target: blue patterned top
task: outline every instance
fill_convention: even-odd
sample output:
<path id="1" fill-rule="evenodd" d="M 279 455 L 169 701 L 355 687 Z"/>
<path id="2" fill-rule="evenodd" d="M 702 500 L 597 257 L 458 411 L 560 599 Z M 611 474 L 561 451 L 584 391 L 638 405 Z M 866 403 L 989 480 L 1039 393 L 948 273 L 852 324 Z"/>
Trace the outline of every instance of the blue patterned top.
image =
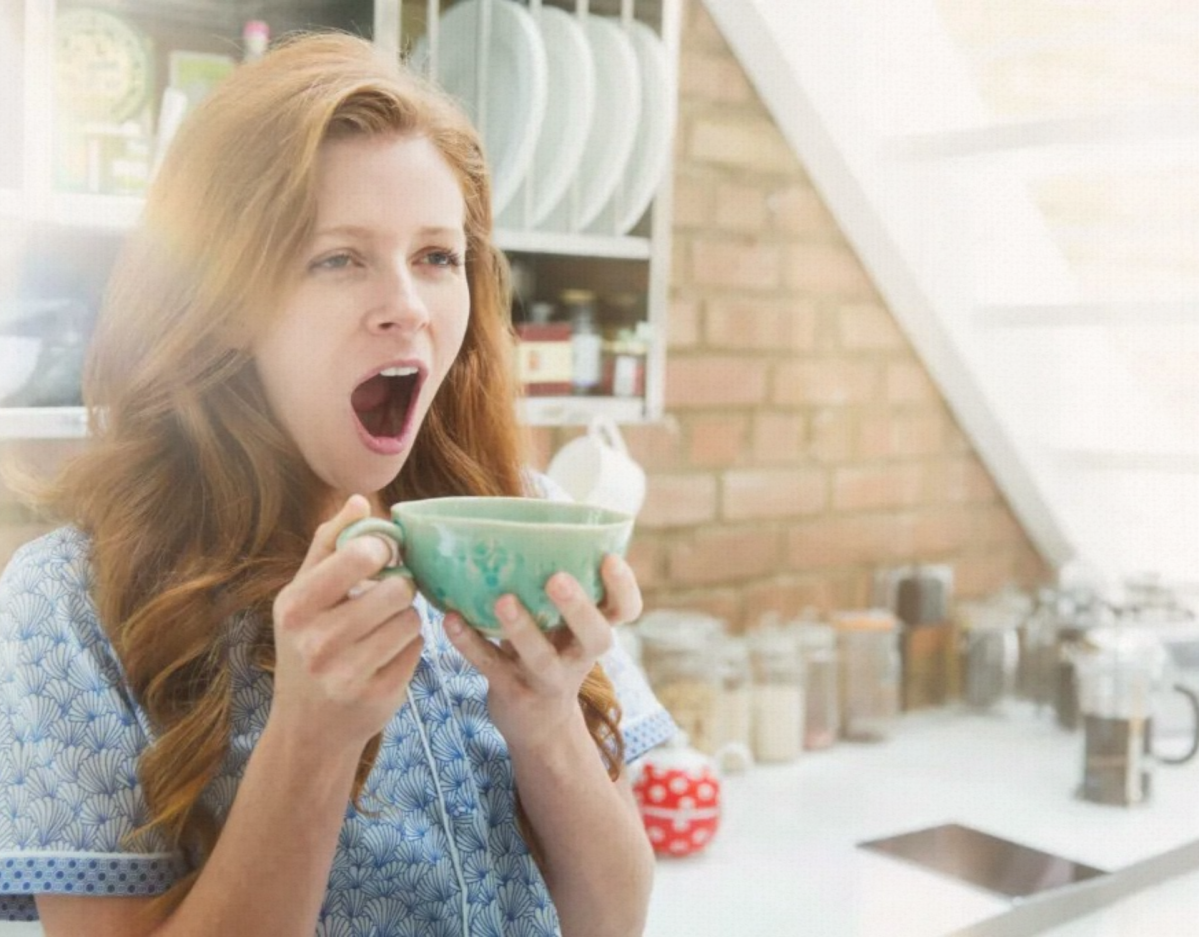
<path id="1" fill-rule="evenodd" d="M 131 852 L 121 839 L 146 820 L 147 809 L 137 775 L 137 759 L 155 733 L 129 690 L 90 596 L 89 540 L 75 528 L 64 527 L 20 548 L 0 577 L 0 920 L 36 920 L 35 893 L 146 896 L 163 892 L 188 868 L 185 856 L 152 839 Z M 377 760 L 366 782 L 361 812 L 348 805 L 316 931 L 317 937 L 441 937 L 445 935 L 557 935 L 561 929 L 546 885 L 515 825 L 513 772 L 506 744 L 488 716 L 485 679 L 450 644 L 441 627 L 441 616 L 418 596 L 425 645 L 405 703 L 386 726 Z M 205 791 L 204 802 L 222 820 L 233 801 L 251 752 L 264 729 L 271 698 L 271 678 L 250 664 L 255 623 L 245 616 L 230 623 L 230 656 L 234 682 L 230 751 L 217 777 Z M 623 708 L 622 726 L 628 762 L 674 734 L 675 726 L 627 655 L 617 645 L 601 659 Z"/>

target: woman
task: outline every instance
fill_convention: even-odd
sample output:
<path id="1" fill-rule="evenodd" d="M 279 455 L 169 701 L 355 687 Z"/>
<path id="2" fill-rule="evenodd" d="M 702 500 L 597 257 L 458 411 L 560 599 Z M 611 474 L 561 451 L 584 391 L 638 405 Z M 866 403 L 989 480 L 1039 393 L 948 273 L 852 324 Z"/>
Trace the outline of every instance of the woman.
<path id="1" fill-rule="evenodd" d="M 0 894 L 0 914 L 23 920 L 39 914 L 48 937 L 162 935 L 638 934 L 644 923 L 653 865 L 623 764 L 673 732 L 671 721 L 611 642 L 611 624 L 640 614 L 640 594 L 628 565 L 611 555 L 601 568 L 607 598 L 597 609 L 565 573 L 546 586 L 568 625 L 548 639 L 510 595 L 496 603 L 507 640 L 492 645 L 452 615 L 442 621 L 404 579 L 367 583 L 388 558 L 374 537 L 334 550 L 341 528 L 398 500 L 453 494 L 549 494 L 544 479 L 524 471 L 513 407 L 504 257 L 490 244 L 490 188 L 477 134 L 445 97 L 347 35 L 313 35 L 289 42 L 226 81 L 181 128 L 147 200 L 143 224 L 114 270 L 85 379 L 93 442 L 43 496 L 70 524 L 18 552 L 0 582 Z"/>

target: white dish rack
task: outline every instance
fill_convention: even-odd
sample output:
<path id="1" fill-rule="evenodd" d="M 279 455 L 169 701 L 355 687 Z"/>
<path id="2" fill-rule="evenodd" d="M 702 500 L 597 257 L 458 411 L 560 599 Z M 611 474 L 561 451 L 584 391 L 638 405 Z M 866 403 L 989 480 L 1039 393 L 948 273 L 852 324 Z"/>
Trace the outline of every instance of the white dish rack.
<path id="1" fill-rule="evenodd" d="M 644 218 L 630 231 L 628 197 L 646 188 L 646 180 L 627 164 L 597 221 L 585 229 L 549 230 L 525 223 L 525 211 L 510 212 L 495 232 L 496 243 L 512 258 L 537 266 L 551 285 L 592 287 L 585 277 L 595 276 L 604 289 L 625 277 L 645 298 L 645 316 L 653 336 L 646 358 L 645 391 L 640 397 L 528 397 L 520 402 L 521 418 L 530 425 L 585 425 L 598 414 L 626 424 L 660 419 L 664 403 L 665 334 L 670 256 L 670 146 L 659 141 L 648 149 L 662 162 Z M 0 252 L 21 247 L 25 231 L 53 232 L 78 251 L 80 241 L 92 238 L 111 246 L 139 221 L 142 201 L 137 196 L 60 191 L 54 185 L 54 25 L 57 10 L 80 5 L 57 0 L 21 0 L 16 37 L 22 48 L 0 50 L 10 60 L 19 58 L 22 83 L 18 115 L 0 114 L 0 122 L 21 128 L 17 178 L 10 172 L 0 179 L 0 222 L 16 236 L 0 239 Z M 670 82 L 669 113 L 661 114 L 663 95 L 655 106 L 658 120 L 673 129 L 682 0 L 457 0 L 476 3 L 482 35 L 486 35 L 497 4 L 518 4 L 523 14 L 536 16 L 541 8 L 556 7 L 582 21 L 600 15 L 618 24 L 625 33 L 652 31 Z M 423 37 L 435 64 L 441 21 L 457 3 L 428 0 L 374 0 L 371 25 L 373 43 L 396 56 Z M 230 0 L 125 0 L 119 8 L 128 16 L 169 15 L 194 28 L 237 35 L 244 8 Z M 82 407 L 0 408 L 0 439 L 48 439 L 80 437 L 87 432 Z M 320 5 L 307 0 L 277 0 L 263 9 L 307 12 Z M 9 258 L 0 253 L 0 304 L 12 288 L 3 275 Z M 516 196 L 527 200 L 535 191 L 536 177 L 526 176 Z M 567 197 L 577 201 L 582 180 L 572 179 Z M 579 283 L 562 282 L 579 270 Z M 643 160 L 647 142 L 639 138 L 640 145 Z M 10 96 L 0 103 L 11 108 Z"/>

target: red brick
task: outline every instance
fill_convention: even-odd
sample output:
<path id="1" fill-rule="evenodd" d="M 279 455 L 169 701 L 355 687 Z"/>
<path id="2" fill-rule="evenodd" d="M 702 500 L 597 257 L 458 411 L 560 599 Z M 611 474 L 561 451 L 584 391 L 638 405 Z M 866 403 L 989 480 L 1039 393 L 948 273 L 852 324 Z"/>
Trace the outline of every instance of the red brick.
<path id="1" fill-rule="evenodd" d="M 799 462 L 803 459 L 807 442 L 806 419 L 800 413 L 781 411 L 757 411 L 753 418 L 753 438 L 752 449 L 754 461 L 762 464 Z"/>
<path id="2" fill-rule="evenodd" d="M 878 367 L 872 362 L 850 359 L 822 359 L 784 362 L 777 368 L 772 402 L 778 405 L 803 406 L 839 406 L 868 402 L 874 398 L 878 382 Z"/>
<path id="3" fill-rule="evenodd" d="M 672 198 L 672 224 L 675 229 L 686 228 L 702 228 L 710 225 L 713 215 L 714 197 L 712 180 L 704 175 L 687 172 L 685 162 L 674 175 Z"/>
<path id="4" fill-rule="evenodd" d="M 817 314 L 813 303 L 800 300 L 782 300 L 739 297 L 727 299 L 712 298 L 707 302 L 705 335 L 708 345 L 722 348 L 773 351 L 806 351 L 814 348 L 817 320 Z"/>
<path id="5" fill-rule="evenodd" d="M 745 415 L 696 416 L 689 420 L 690 440 L 689 454 L 691 464 L 696 467 L 727 467 L 735 464 L 743 458 L 746 448 L 748 419 Z"/>
<path id="6" fill-rule="evenodd" d="M 913 550 L 917 559 L 922 560 L 945 558 L 947 554 L 963 549 L 975 543 L 975 513 L 967 508 L 950 508 L 946 509 L 930 509 L 913 513 L 911 517 L 913 536 Z"/>
<path id="7" fill-rule="evenodd" d="M 948 456 L 936 463 L 930 475 L 934 496 L 945 501 L 955 503 L 979 503 L 996 501 L 1000 495 L 987 469 L 973 453 L 963 456 Z"/>
<path id="8" fill-rule="evenodd" d="M 841 607 L 841 596 L 843 592 L 835 578 L 826 576 L 814 577 L 803 577 L 791 575 L 775 577 L 758 582 L 746 587 L 744 594 L 744 616 L 751 627 L 771 613 L 776 613 L 785 621 L 796 619 L 810 608 L 824 614 Z"/>
<path id="9" fill-rule="evenodd" d="M 870 303 L 841 306 L 836 313 L 842 346 L 847 352 L 908 349 L 907 341 L 890 312 L 881 305 Z"/>
<path id="10" fill-rule="evenodd" d="M 839 235 L 840 228 L 817 192 L 808 183 L 792 185 L 771 193 L 767 199 L 767 204 L 775 229 L 785 234 L 804 236 L 834 233 Z"/>
<path id="11" fill-rule="evenodd" d="M 717 187 L 715 195 L 715 226 L 720 229 L 737 232 L 759 232 L 765 227 L 767 218 L 767 194 L 761 187 L 736 183 L 723 183 Z"/>
<path id="12" fill-rule="evenodd" d="M 810 441 L 808 451 L 812 458 L 824 463 L 836 463 L 848 461 L 852 457 L 857 430 L 857 417 L 854 412 L 845 408 L 821 408 L 814 413 L 811 418 Z"/>
<path id="13" fill-rule="evenodd" d="M 801 571 L 860 565 L 876 566 L 888 563 L 910 561 L 914 555 L 913 518 L 909 515 L 881 513 L 826 517 L 790 526 L 787 533 L 786 555 L 789 568 Z"/>
<path id="14" fill-rule="evenodd" d="M 674 356 L 668 360 L 666 372 L 666 405 L 671 408 L 688 408 L 722 406 L 742 406 L 760 404 L 766 399 L 767 373 L 759 361 L 749 358 L 730 356 L 703 355 L 686 357 Z"/>
<path id="15" fill-rule="evenodd" d="M 700 529 L 691 538 L 675 545 L 669 558 L 671 580 L 678 584 L 712 584 L 726 582 L 739 582 L 773 574 L 778 571 L 779 557 L 779 535 L 771 530 L 756 527 L 748 530 L 739 528 Z"/>
<path id="16" fill-rule="evenodd" d="M 652 424 L 630 425 L 622 428 L 622 434 L 630 455 L 649 473 L 680 470 L 688 468 L 683 447 L 683 435 L 677 418 L 668 414 L 665 418 Z"/>
<path id="17" fill-rule="evenodd" d="M 876 413 L 863 417 L 859 427 L 857 451 L 860 458 L 867 460 L 883 458 L 929 455 L 944 451 L 944 421 L 939 411 L 923 411 Z"/>
<path id="18" fill-rule="evenodd" d="M 691 245 L 690 254 L 692 279 L 697 286 L 706 287 L 766 291 L 776 289 L 780 282 L 781 255 L 777 244 L 729 239 L 696 238 Z"/>
<path id="19" fill-rule="evenodd" d="M 924 367 L 917 361 L 899 361 L 886 364 L 884 378 L 885 398 L 891 405 L 920 404 L 929 404 L 940 400 L 940 394 Z"/>
<path id="20" fill-rule="evenodd" d="M 874 287 L 858 259 L 847 245 L 834 245 L 814 243 L 792 245 L 787 251 L 783 271 L 783 282 L 786 287 L 810 295 L 824 297 L 873 299 L 877 297 Z"/>
<path id="21" fill-rule="evenodd" d="M 646 501 L 638 518 L 638 527 L 650 529 L 677 526 L 690 526 L 712 521 L 716 518 L 717 485 L 715 477 L 707 474 L 679 475 L 664 474 L 656 474 L 648 476 Z"/>
<path id="22" fill-rule="evenodd" d="M 699 316 L 700 302 L 695 299 L 676 298 L 671 299 L 669 307 L 669 319 L 667 327 L 667 343 L 670 350 L 695 346 L 699 340 Z"/>
<path id="23" fill-rule="evenodd" d="M 681 97 L 730 104 L 746 102 L 754 99 L 755 93 L 738 61 L 725 51 L 702 51 L 685 47 L 680 55 L 679 93 Z"/>
<path id="24" fill-rule="evenodd" d="M 884 465 L 852 466 L 835 469 L 833 479 L 833 508 L 838 511 L 858 511 L 892 507 L 907 507 L 920 503 L 923 499 L 926 486 L 926 468 L 918 463 L 893 463 Z"/>
<path id="25" fill-rule="evenodd" d="M 754 113 L 756 108 L 747 106 L 736 109 L 736 116 L 720 116 L 704 115 L 689 122 L 680 136 L 683 152 L 696 163 L 764 173 L 793 174 L 799 171 L 799 162 L 794 152 L 766 112 Z"/>
<path id="26" fill-rule="evenodd" d="M 787 518 L 813 514 L 823 509 L 827 502 L 827 481 L 823 470 L 790 468 L 786 469 L 747 470 L 724 472 L 722 483 L 722 514 L 728 520 Z"/>
<path id="27" fill-rule="evenodd" d="M 666 545 L 659 539 L 645 535 L 635 535 L 630 543 L 626 558 L 632 568 L 643 593 L 666 584 Z"/>

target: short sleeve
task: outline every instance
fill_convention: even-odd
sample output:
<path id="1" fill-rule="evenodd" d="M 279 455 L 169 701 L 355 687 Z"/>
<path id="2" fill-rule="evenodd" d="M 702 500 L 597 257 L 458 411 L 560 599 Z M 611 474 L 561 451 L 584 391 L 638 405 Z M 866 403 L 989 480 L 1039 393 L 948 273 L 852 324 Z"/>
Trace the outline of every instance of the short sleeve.
<path id="1" fill-rule="evenodd" d="M 600 663 L 612 684 L 621 708 L 620 728 L 625 748 L 625 762 L 631 763 L 656 746 L 672 738 L 679 729 L 672 718 L 653 693 L 644 674 L 617 640 L 600 659 Z"/>
<path id="2" fill-rule="evenodd" d="M 148 837 L 132 848 L 125 840 L 149 817 L 137 773 L 138 757 L 147 744 L 147 726 L 126 690 L 113 650 L 101 628 L 91 599 L 87 539 L 80 532 L 66 527 L 21 548 L 0 575 L 0 920 L 37 920 L 34 894 L 147 896 L 163 892 L 187 870 L 183 857 Z"/>

